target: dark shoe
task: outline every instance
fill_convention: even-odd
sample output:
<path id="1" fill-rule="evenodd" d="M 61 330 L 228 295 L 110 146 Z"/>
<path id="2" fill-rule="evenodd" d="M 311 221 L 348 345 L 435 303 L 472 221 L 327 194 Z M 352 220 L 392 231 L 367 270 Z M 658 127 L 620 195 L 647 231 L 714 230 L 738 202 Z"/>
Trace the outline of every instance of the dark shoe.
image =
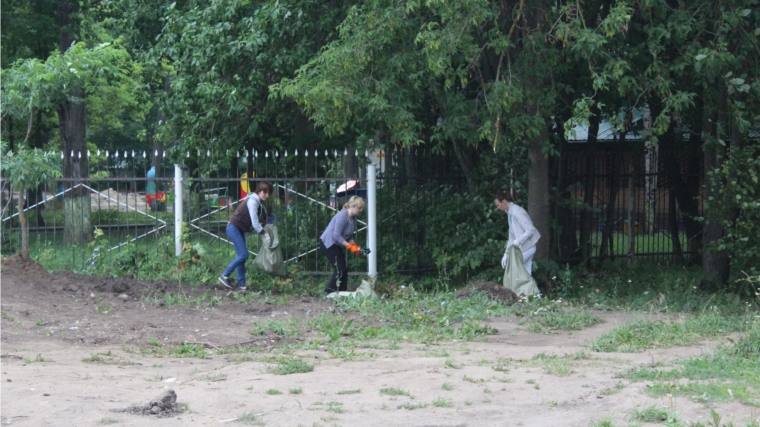
<path id="1" fill-rule="evenodd" d="M 239 287 L 237 288 L 237 292 L 244 292 L 248 289 L 245 286 L 243 287 Z"/>
<path id="2" fill-rule="evenodd" d="M 228 278 L 227 278 L 222 275 L 221 274 L 218 278 L 221 283 L 226 287 L 232 289 L 232 287 L 230 283 Z"/>

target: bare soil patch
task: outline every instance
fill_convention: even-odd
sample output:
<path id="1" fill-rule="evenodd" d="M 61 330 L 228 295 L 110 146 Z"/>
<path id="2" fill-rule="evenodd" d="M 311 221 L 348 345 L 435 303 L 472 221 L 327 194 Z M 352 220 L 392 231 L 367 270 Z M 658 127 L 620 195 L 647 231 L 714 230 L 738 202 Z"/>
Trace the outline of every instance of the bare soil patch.
<path id="1" fill-rule="evenodd" d="M 386 346 L 359 348 L 349 357 L 337 357 L 321 344 L 289 355 L 276 348 L 287 339 L 310 341 L 315 337 L 252 336 L 249 331 L 259 322 L 307 317 L 336 308 L 331 302 L 311 297 L 280 297 L 275 301 L 238 302 L 227 292 L 212 286 L 190 287 L 184 284 L 82 276 L 68 272 L 49 274 L 36 264 L 13 257 L 2 260 L 2 350 L 0 382 L 0 425 L 39 426 L 74 426 L 114 424 L 121 426 L 203 426 L 257 424 L 271 426 L 539 426 L 587 426 L 590 422 L 611 415 L 617 425 L 627 425 L 626 413 L 652 405 L 675 405 L 685 421 L 709 421 L 711 408 L 682 397 L 671 403 L 647 396 L 646 382 L 629 383 L 620 377 L 634 366 L 667 362 L 713 350 L 718 342 L 632 354 L 593 354 L 585 347 L 594 337 L 638 316 L 630 313 L 599 312 L 604 322 L 576 332 L 546 335 L 527 332 L 518 317 L 497 318 L 487 323 L 499 332 L 475 342 L 450 341 L 432 345 L 403 342 L 391 349 Z M 209 349 L 246 343 L 247 351 L 215 352 L 204 358 L 157 357 L 140 351 L 158 341 L 165 347 L 186 342 L 207 343 Z M 215 306 L 159 306 L 160 299 L 150 299 L 161 292 L 197 297 L 204 293 L 222 298 Z M 736 402 L 711 404 L 714 409 L 739 426 L 748 421 L 757 409 Z M 315 367 L 312 372 L 278 376 L 270 369 L 278 364 L 272 359 L 298 357 Z M 177 394 L 165 409 L 151 401 L 171 389 Z M 392 388 L 404 393 L 383 393 Z"/>
<path id="2" fill-rule="evenodd" d="M 206 343 L 213 347 L 223 347 L 242 343 L 270 348 L 283 339 L 276 335 L 250 336 L 250 327 L 262 319 L 278 319 L 291 316 L 303 316 L 334 308 L 326 301 L 306 296 L 279 297 L 278 302 L 257 300 L 244 303 L 237 302 L 229 290 L 216 285 L 195 286 L 174 282 L 137 280 L 130 275 L 114 278 L 83 275 L 67 272 L 49 273 L 36 262 L 16 256 L 2 258 L 2 342 L 25 342 L 47 337 L 74 344 L 114 344 L 144 346 L 149 339 L 158 339 L 166 344 L 193 343 Z M 217 297 L 219 303 L 211 307 L 206 304 L 167 307 L 162 297 L 166 293 L 192 300 L 205 294 L 207 298 Z"/>

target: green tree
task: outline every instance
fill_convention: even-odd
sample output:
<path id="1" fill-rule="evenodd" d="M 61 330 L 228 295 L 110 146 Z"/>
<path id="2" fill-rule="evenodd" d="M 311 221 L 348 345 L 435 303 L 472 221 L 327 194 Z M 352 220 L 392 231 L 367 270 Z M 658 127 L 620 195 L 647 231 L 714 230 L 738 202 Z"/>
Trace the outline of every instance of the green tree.
<path id="1" fill-rule="evenodd" d="M 540 242 L 539 256 L 547 256 L 550 236 L 549 193 L 549 156 L 556 152 L 550 137 L 550 129 L 556 127 L 559 92 L 570 88 L 561 84 L 563 76 L 579 72 L 569 62 L 571 55 L 564 56 L 551 25 L 559 15 L 558 9 L 547 2 L 538 0 L 493 2 L 473 0 L 460 2 L 376 0 L 352 8 L 340 28 L 340 36 L 293 76 L 271 87 L 275 96 L 293 98 L 306 108 L 311 119 L 331 135 L 353 130 L 368 139 L 380 131 L 396 143 L 406 146 L 424 145 L 453 149 L 468 180 L 471 193 L 475 193 L 476 179 L 472 172 L 472 159 L 504 152 L 514 162 L 527 163 L 526 176 L 520 179 L 528 184 L 528 209 L 543 238 Z M 611 37 L 618 27 L 610 26 Z M 502 179 L 502 189 L 508 183 Z"/>
<path id="2" fill-rule="evenodd" d="M 168 82 L 170 96 L 164 99 L 166 123 L 157 129 L 157 136 L 174 145 L 177 150 L 194 152 L 211 148 L 217 152 L 238 151 L 241 147 L 263 149 L 278 147 L 310 147 L 317 143 L 316 135 L 299 107 L 288 100 L 268 99 L 269 85 L 292 73 L 311 58 L 335 33 L 335 26 L 341 21 L 345 11 L 344 1 L 306 2 L 292 1 L 194 0 L 170 5 L 165 11 L 162 31 L 151 51 L 152 61 L 165 61 L 173 70 Z"/>
<path id="3" fill-rule="evenodd" d="M 86 140 L 84 96 L 87 90 L 94 91 L 102 90 L 113 95 L 111 102 L 118 104 L 120 97 L 131 99 L 134 93 L 130 89 L 140 86 L 139 68 L 130 58 L 127 52 L 117 45 L 106 42 L 89 49 L 84 43 L 76 43 L 64 52 L 53 52 L 46 60 L 32 59 L 20 60 L 4 73 L 3 92 L 3 103 L 5 111 L 12 116 L 33 116 L 35 111 L 57 110 L 58 116 L 61 147 L 63 155 L 63 177 L 86 180 L 89 174 Z M 90 218 L 90 191 L 80 187 L 67 193 L 65 207 L 67 211 L 65 227 L 65 241 L 76 243 L 88 241 L 93 233 Z M 112 87 L 119 87 L 122 91 L 108 91 Z M 66 185 L 75 186 L 77 181 L 68 181 Z"/>
<path id="4" fill-rule="evenodd" d="M 651 108 L 653 121 L 651 129 L 642 136 L 656 146 L 661 143 L 668 147 L 685 146 L 688 153 L 702 151 L 704 167 L 703 183 L 706 202 L 702 230 L 694 230 L 693 221 L 687 222 L 687 233 L 694 241 L 701 235 L 704 245 L 701 261 L 706 280 L 725 284 L 729 278 L 731 260 L 723 242 L 728 229 L 732 229 L 744 208 L 737 204 L 734 192 L 740 189 L 731 181 L 749 178 L 733 166 L 726 169 L 726 161 L 738 166 L 750 167 L 731 160 L 742 153 L 744 148 L 758 142 L 749 138 L 749 131 L 760 123 L 760 58 L 758 22 L 760 18 L 757 0 L 673 2 L 662 0 L 609 3 L 612 8 L 625 7 L 627 19 L 608 20 L 600 25 L 583 22 L 583 15 L 568 5 L 554 32 L 567 46 L 587 62 L 592 74 L 594 92 L 585 97 L 592 99 L 604 93 L 617 93 L 629 100 L 628 108 Z M 682 209 L 693 217 L 697 215 L 698 184 L 687 184 L 685 190 L 673 190 Z M 606 38 L 607 26 L 616 23 L 625 25 L 618 37 Z M 681 176 L 675 164 L 669 164 L 669 176 L 677 183 Z M 720 174 L 720 170 L 729 170 L 736 175 Z"/>
<path id="5" fill-rule="evenodd" d="M 18 201 L 17 206 L 21 231 L 21 255 L 24 259 L 29 257 L 28 225 L 24 209 L 25 203 L 25 189 L 34 188 L 54 178 L 61 177 L 60 164 L 54 155 L 45 154 L 41 150 L 28 148 L 22 145 L 15 152 L 8 150 L 6 153 L 6 147 L 4 143 L 0 151 L 4 153 L 0 166 L 4 176 L 10 181 L 13 190 L 18 191 Z"/>

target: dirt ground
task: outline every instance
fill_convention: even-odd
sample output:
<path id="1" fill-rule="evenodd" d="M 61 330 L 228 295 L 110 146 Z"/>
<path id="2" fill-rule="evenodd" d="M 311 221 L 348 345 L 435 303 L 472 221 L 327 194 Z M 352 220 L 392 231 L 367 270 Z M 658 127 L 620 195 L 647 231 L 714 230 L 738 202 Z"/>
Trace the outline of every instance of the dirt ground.
<path id="1" fill-rule="evenodd" d="M 139 352 L 150 346 L 149 340 L 160 340 L 168 346 L 188 342 L 220 347 L 241 343 L 259 348 L 262 356 L 284 341 L 279 335 L 253 336 L 249 332 L 258 321 L 304 317 L 335 309 L 330 301 L 308 297 L 292 297 L 272 302 L 238 303 L 224 289 L 183 287 L 179 284 L 83 276 L 67 272 L 50 274 L 36 264 L 12 257 L 1 260 L 2 302 L 0 425 L 39 426 L 87 426 L 113 423 L 126 426 L 230 425 L 311 426 L 584 426 L 609 415 L 617 425 L 628 425 L 627 412 L 653 405 L 679 411 L 682 420 L 708 423 L 711 409 L 684 398 L 652 399 L 645 392 L 646 382 L 629 383 L 618 376 L 637 365 L 674 361 L 714 349 L 718 342 L 632 354 L 591 354 L 585 346 L 595 337 L 635 317 L 630 313 L 598 312 L 605 322 L 578 332 L 553 335 L 533 334 L 518 326 L 517 318 L 499 318 L 488 323 L 499 331 L 482 342 L 450 342 L 437 345 L 407 344 L 393 350 L 371 349 L 355 361 L 332 358 L 325 348 L 303 353 L 315 367 L 313 372 L 280 376 L 268 372 L 270 364 L 247 360 L 236 353 L 211 355 L 205 359 L 160 357 Z M 162 417 L 113 411 L 143 405 L 167 390 L 176 391 L 179 414 Z M 166 291 L 195 298 L 203 292 L 222 298 L 218 305 L 204 308 L 164 307 L 149 298 Z M 757 409 L 737 402 L 712 406 L 728 421 L 741 425 L 759 415 Z M 571 355 L 585 350 L 587 357 L 561 359 L 570 375 L 555 375 L 532 359 L 536 354 Z M 402 389 L 410 394 L 391 396 L 380 391 L 389 388 Z M 92 355 L 101 355 L 101 363 L 91 363 Z M 310 340 L 306 335 L 295 340 Z"/>

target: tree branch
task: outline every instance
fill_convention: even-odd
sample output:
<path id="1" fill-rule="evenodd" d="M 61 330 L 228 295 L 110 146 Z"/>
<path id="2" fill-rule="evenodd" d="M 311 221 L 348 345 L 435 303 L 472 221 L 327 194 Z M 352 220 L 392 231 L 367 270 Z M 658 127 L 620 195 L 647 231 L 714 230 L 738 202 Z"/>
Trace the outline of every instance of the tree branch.
<path id="1" fill-rule="evenodd" d="M 22 144 L 26 144 L 29 138 L 33 125 L 33 121 L 34 113 L 35 111 L 33 106 L 30 111 L 28 122 L 27 130 L 25 138 Z"/>

